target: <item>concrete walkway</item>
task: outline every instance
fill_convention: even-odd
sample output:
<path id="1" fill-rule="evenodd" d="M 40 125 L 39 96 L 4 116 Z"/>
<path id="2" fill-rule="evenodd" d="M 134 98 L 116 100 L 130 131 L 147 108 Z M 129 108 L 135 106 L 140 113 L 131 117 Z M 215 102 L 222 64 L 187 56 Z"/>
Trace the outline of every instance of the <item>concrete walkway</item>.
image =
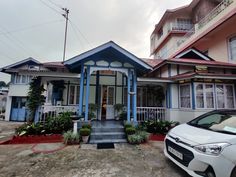
<path id="1" fill-rule="evenodd" d="M 4 141 L 12 137 L 15 133 L 15 128 L 16 128 L 23 124 L 23 123 L 14 122 L 0 121 L 0 142 Z"/>

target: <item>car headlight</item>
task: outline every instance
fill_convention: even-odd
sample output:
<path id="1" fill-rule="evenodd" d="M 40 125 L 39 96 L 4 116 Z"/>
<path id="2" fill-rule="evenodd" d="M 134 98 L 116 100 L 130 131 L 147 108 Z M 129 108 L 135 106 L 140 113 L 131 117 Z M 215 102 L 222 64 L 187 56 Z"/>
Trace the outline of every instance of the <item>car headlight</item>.
<path id="1" fill-rule="evenodd" d="M 218 155 L 222 152 L 224 148 L 230 145 L 229 143 L 217 143 L 213 144 L 208 144 L 195 146 L 194 149 L 199 152 L 202 153 L 209 155 L 213 155 L 217 156 Z"/>

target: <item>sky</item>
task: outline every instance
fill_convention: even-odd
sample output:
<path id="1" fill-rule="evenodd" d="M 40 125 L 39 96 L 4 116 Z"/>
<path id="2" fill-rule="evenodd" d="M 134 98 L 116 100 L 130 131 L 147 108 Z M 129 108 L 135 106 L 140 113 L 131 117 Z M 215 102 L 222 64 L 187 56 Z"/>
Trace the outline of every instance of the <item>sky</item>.
<path id="1" fill-rule="evenodd" d="M 63 61 L 63 48 L 65 25 L 65 18 L 61 15 L 64 11 L 60 8 L 67 8 L 70 10 L 69 14 L 68 33 L 66 55 L 66 59 L 70 58 L 95 47 L 112 40 L 135 55 L 141 58 L 149 58 L 150 50 L 150 36 L 154 28 L 166 10 L 179 7 L 183 5 L 189 4 L 192 0 L 0 0 L 0 7 L 0 68 L 5 66 L 27 58 L 32 57 L 41 62 L 56 61 Z M 9 75 L 0 73 L 0 80 L 9 81 Z"/>

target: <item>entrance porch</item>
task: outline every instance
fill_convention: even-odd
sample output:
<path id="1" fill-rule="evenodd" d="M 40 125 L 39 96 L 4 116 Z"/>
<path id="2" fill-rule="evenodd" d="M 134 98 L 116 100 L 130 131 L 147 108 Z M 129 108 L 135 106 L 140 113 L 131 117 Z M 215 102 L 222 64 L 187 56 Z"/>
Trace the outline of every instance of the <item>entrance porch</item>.
<path id="1" fill-rule="evenodd" d="M 101 120 L 111 120 L 118 116 L 123 120 L 138 122 L 153 119 L 165 120 L 165 96 L 166 88 L 165 84 L 145 82 L 138 82 L 137 78 L 141 76 L 145 73 L 151 70 L 151 66 L 146 63 L 112 42 L 110 42 L 105 44 L 73 58 L 64 63 L 71 72 L 78 73 L 79 78 L 68 79 L 64 79 L 60 81 L 56 81 L 52 78 L 46 78 L 42 79 L 46 88 L 47 103 L 39 109 L 39 121 L 44 121 L 49 116 L 55 116 L 62 112 L 66 112 L 68 111 L 83 117 L 85 122 L 86 122 L 92 119 Z M 123 109 L 119 111 L 114 108 L 119 104 L 123 106 Z M 61 89 L 56 89 L 59 84 Z"/>

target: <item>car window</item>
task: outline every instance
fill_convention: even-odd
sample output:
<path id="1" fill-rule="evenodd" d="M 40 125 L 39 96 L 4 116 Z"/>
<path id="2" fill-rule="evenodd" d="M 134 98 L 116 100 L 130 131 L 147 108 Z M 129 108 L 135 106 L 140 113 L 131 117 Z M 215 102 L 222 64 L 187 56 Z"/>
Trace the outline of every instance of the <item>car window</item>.
<path id="1" fill-rule="evenodd" d="M 214 114 L 209 116 L 208 116 L 202 119 L 201 119 L 198 121 L 196 122 L 200 125 L 211 125 L 213 123 L 218 123 L 216 124 L 220 123 L 221 120 L 223 115 L 218 114 Z"/>
<path id="2" fill-rule="evenodd" d="M 188 123 L 190 125 L 200 128 L 202 128 L 214 131 L 223 133 L 236 134 L 236 116 L 235 114 L 225 113 L 215 113 L 211 114 L 207 114 Z"/>

